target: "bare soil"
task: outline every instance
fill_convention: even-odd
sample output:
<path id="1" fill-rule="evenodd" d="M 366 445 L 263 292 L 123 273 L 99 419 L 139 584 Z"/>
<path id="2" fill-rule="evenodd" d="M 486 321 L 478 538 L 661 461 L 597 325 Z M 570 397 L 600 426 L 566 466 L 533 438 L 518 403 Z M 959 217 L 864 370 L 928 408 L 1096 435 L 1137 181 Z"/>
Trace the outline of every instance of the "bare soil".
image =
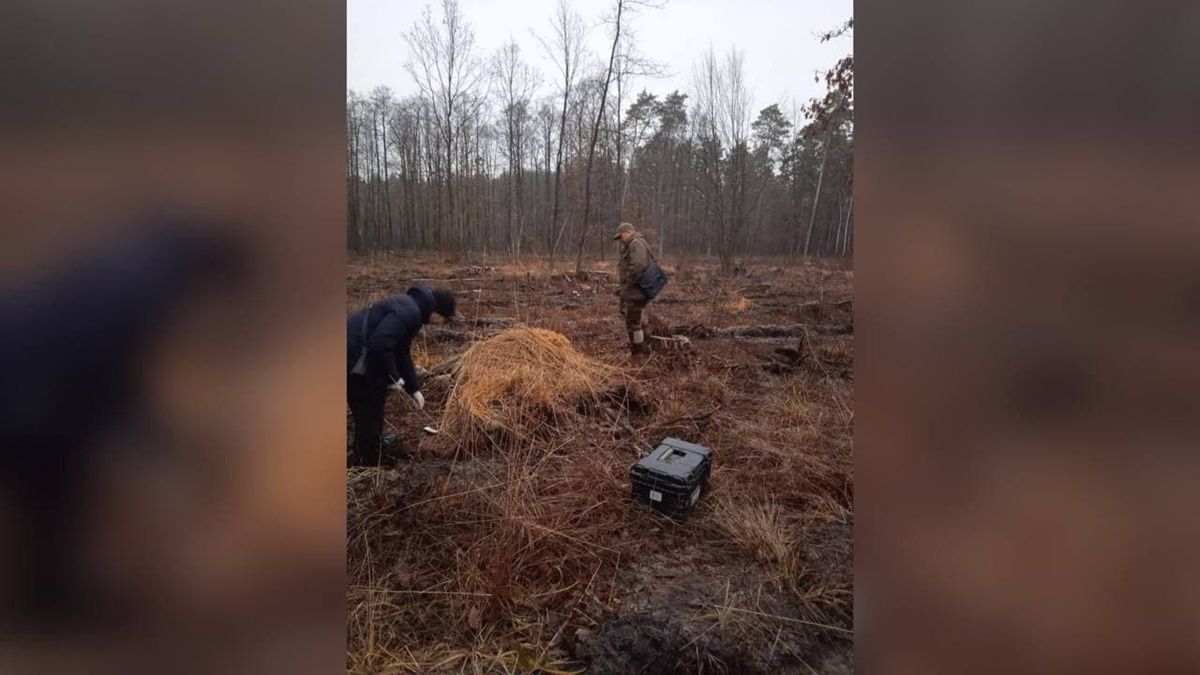
<path id="1" fill-rule="evenodd" d="M 535 263 L 429 256 L 354 258 L 347 270 L 348 311 L 403 290 L 414 280 L 456 291 L 466 322 L 453 326 L 428 325 L 414 352 L 419 364 L 429 369 L 514 321 L 566 334 L 578 351 L 623 368 L 628 380 L 601 409 L 587 410 L 577 428 L 549 439 L 532 440 L 519 461 L 508 455 L 455 456 L 453 437 L 424 435 L 422 427 L 435 423 L 452 385 L 447 377 L 427 379 L 425 413 L 392 396 L 384 431 L 396 437 L 380 467 L 348 467 L 348 670 L 355 672 L 500 672 L 677 673 L 842 673 L 851 671 L 853 486 L 853 272 L 839 262 L 796 263 L 771 259 L 746 259 L 732 275 L 719 274 L 714 260 L 667 261 L 671 282 L 650 308 L 657 335 L 683 335 L 690 344 L 659 348 L 642 368 L 630 366 L 611 263 L 594 263 L 582 278 Z M 712 447 L 715 459 L 709 488 L 689 518 L 674 522 L 630 500 L 628 468 L 668 435 Z"/>

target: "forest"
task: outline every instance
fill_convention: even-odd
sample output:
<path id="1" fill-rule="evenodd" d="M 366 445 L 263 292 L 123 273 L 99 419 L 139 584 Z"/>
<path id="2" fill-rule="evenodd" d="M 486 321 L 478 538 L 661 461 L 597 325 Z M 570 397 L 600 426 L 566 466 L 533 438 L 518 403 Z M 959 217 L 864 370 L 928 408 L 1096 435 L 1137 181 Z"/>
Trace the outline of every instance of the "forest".
<path id="1" fill-rule="evenodd" d="M 654 81 L 666 68 L 640 54 L 634 32 L 639 14 L 660 6 L 653 0 L 615 0 L 610 13 L 594 28 L 564 0 L 548 23 L 529 27 L 543 53 L 525 54 L 514 39 L 489 55 L 478 49 L 469 20 L 455 0 L 441 0 L 403 34 L 410 57 L 403 65 L 419 93 L 399 98 L 386 86 L 347 95 L 347 245 L 350 252 L 453 251 L 572 260 L 579 271 L 587 260 L 613 254 L 608 240 L 615 224 L 627 220 L 649 235 L 659 254 L 716 256 L 724 270 L 732 268 L 736 256 L 770 255 L 851 257 L 854 243 L 853 160 L 853 55 L 847 55 L 818 77 L 825 94 L 805 102 L 779 101 L 758 108 L 746 79 L 744 53 L 735 47 L 720 55 L 713 47 L 695 57 L 687 91 L 652 91 Z M 608 53 L 592 54 L 585 48 L 588 30 L 605 30 Z M 853 32 L 853 19 L 811 39 L 827 41 Z"/>

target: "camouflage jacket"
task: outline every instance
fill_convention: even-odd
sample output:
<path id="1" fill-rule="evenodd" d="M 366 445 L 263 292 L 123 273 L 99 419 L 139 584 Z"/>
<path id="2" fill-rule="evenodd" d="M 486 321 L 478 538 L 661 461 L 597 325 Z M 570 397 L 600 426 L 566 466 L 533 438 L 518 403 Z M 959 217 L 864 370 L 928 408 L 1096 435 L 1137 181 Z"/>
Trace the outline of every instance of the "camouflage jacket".
<path id="1" fill-rule="evenodd" d="M 618 267 L 619 273 L 619 282 L 622 290 L 638 288 L 638 280 L 651 261 L 649 245 L 641 235 L 635 235 L 627 242 L 623 243 L 621 247 Z"/>

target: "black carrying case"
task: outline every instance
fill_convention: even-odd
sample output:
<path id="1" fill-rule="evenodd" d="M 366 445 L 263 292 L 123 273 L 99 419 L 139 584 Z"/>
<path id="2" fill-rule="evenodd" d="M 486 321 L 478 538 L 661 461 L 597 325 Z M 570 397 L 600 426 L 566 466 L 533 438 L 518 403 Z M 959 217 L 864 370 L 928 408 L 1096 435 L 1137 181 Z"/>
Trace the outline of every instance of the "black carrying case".
<path id="1" fill-rule="evenodd" d="M 665 273 L 658 264 L 656 260 L 652 260 L 640 276 L 637 283 L 639 288 L 643 291 L 647 298 L 651 300 L 655 298 L 667 284 L 668 278 Z"/>
<path id="2" fill-rule="evenodd" d="M 674 438 L 665 438 L 655 450 L 632 467 L 630 473 L 633 498 L 671 517 L 679 518 L 690 512 L 704 491 L 711 471 L 711 452 L 709 448 Z"/>

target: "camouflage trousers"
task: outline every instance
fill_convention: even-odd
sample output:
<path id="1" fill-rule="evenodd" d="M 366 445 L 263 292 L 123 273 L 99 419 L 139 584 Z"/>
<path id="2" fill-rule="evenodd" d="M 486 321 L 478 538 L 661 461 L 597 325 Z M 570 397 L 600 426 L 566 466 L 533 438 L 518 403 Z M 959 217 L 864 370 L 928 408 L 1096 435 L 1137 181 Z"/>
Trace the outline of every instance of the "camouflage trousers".
<path id="1" fill-rule="evenodd" d="M 645 313 L 644 311 L 649 301 L 639 289 L 624 289 L 620 294 L 620 313 L 625 322 L 627 331 L 632 332 L 643 328 L 646 324 Z"/>

